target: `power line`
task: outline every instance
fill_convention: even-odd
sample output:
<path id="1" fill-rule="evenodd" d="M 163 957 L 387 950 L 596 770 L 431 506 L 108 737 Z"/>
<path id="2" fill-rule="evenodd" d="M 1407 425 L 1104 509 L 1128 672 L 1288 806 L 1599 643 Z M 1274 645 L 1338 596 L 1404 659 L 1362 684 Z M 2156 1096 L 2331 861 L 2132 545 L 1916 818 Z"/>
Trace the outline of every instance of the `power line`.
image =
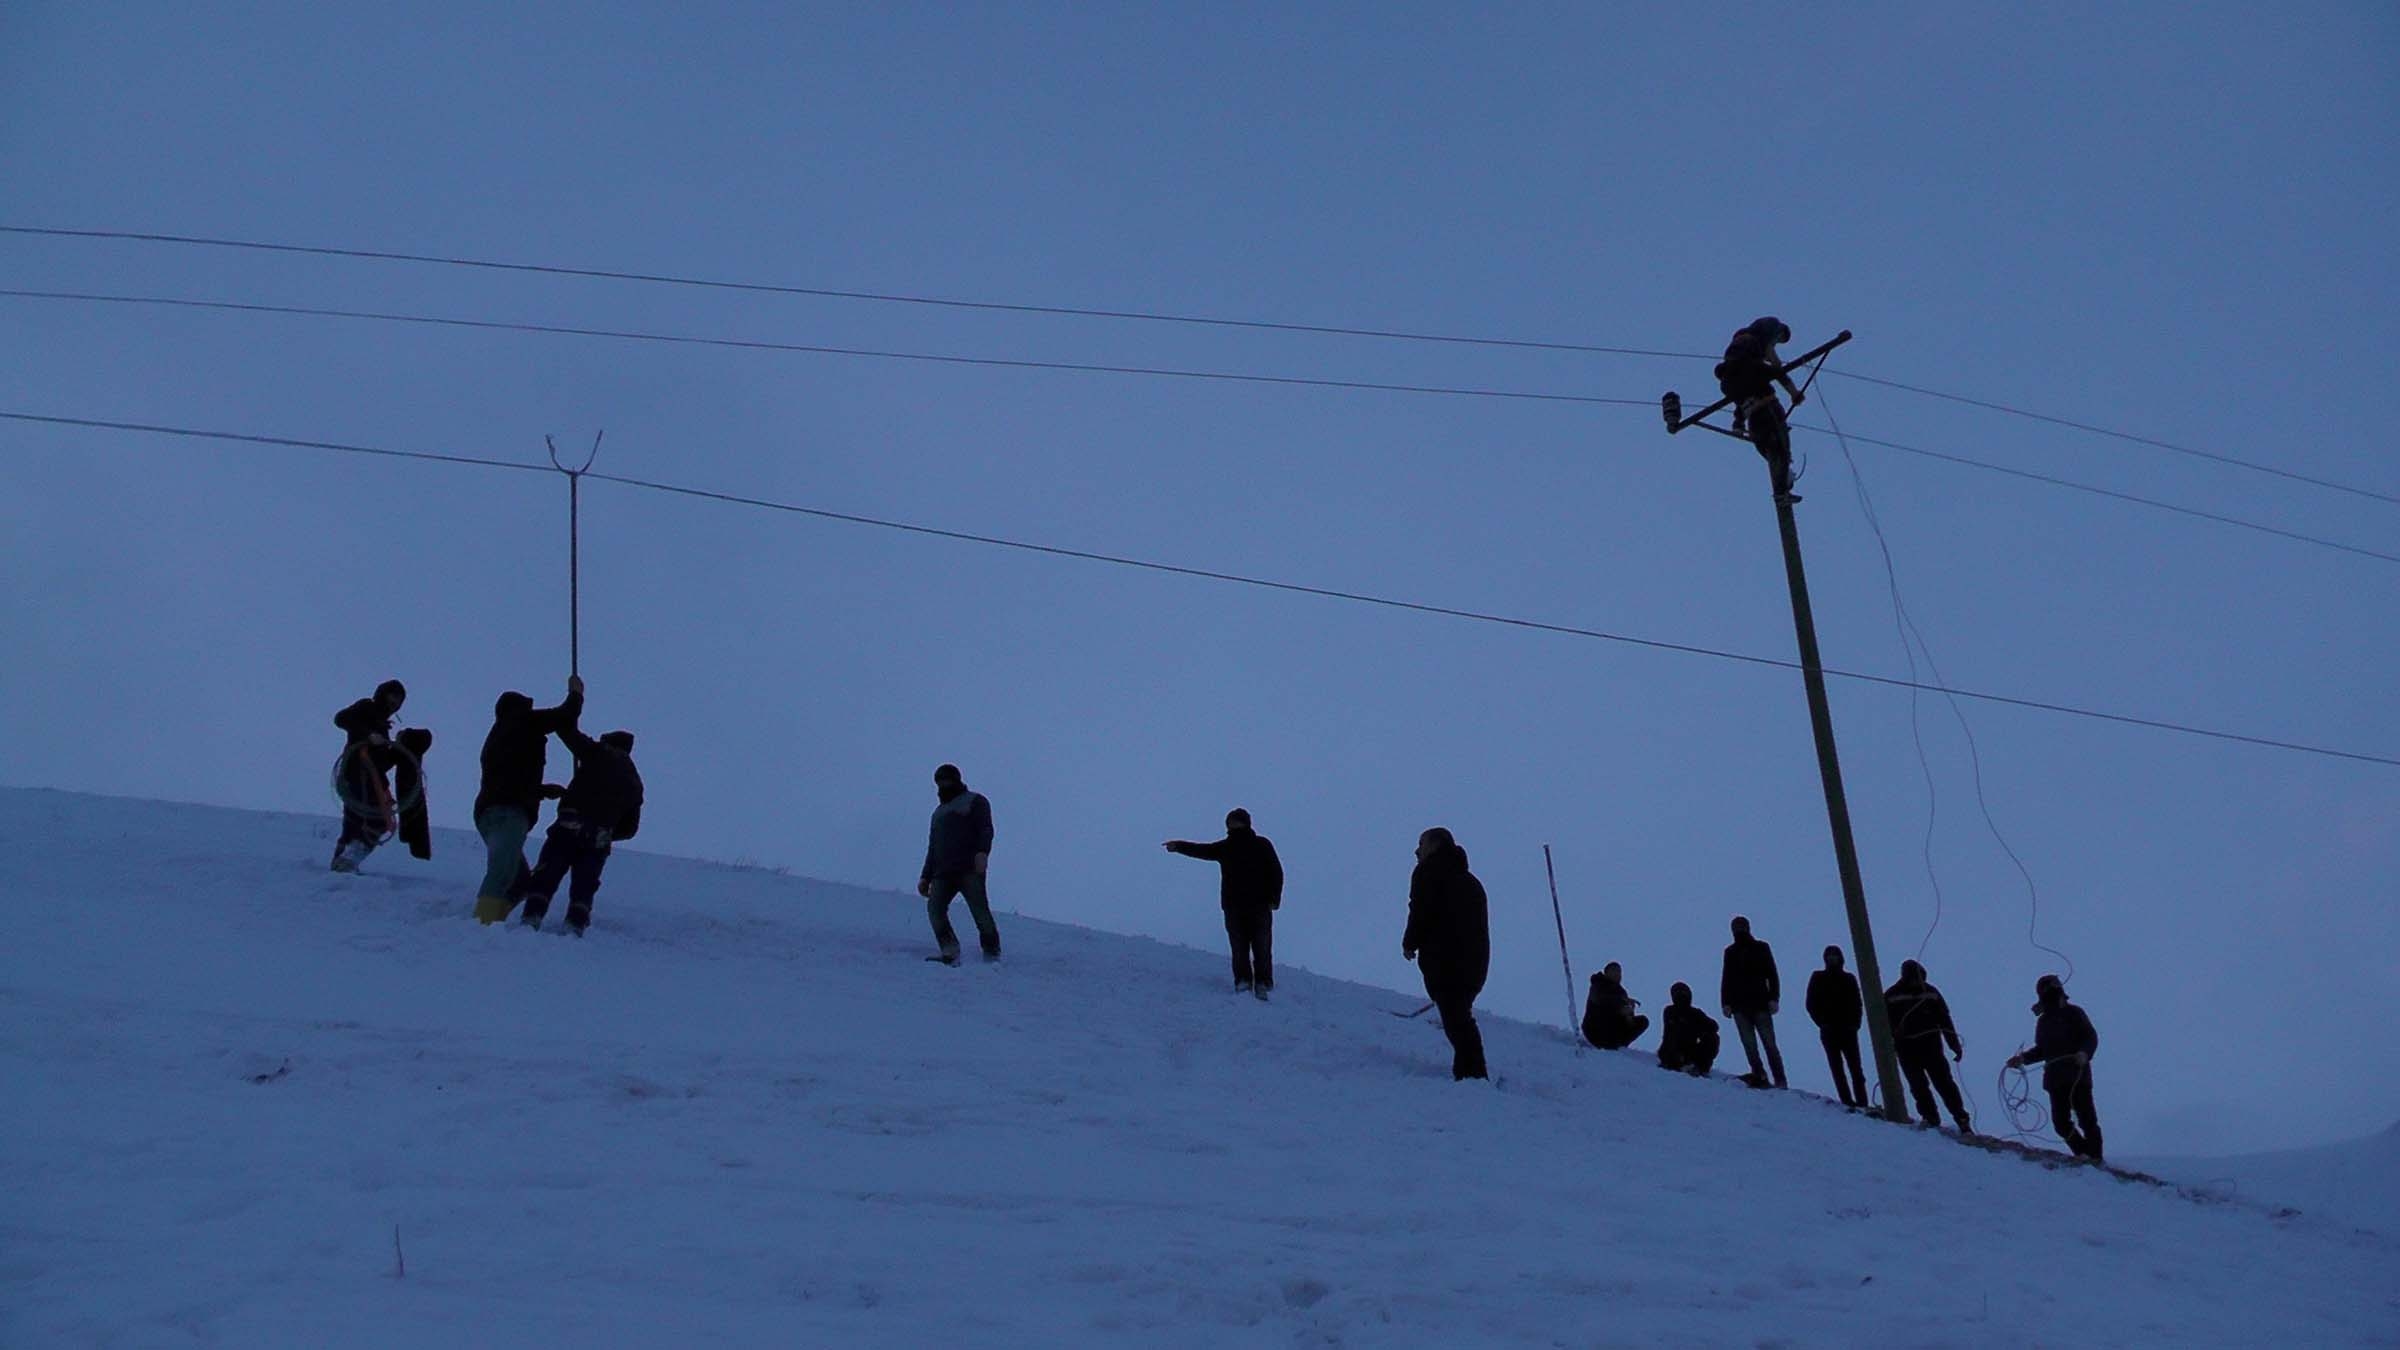
<path id="1" fill-rule="evenodd" d="M 749 507 L 925 537 L 1164 574 L 1625 645 L 1789 671 L 1802 669 L 1797 661 L 1630 634 L 1268 578 L 958 530 L 596 471 L 585 476 L 640 490 Z M 1937 692 L 1953 697 L 2335 759 L 2400 768 L 2400 758 L 2038 700 L 1827 667 L 1825 675 L 1879 687 Z M 184 427 L 50 416 L 0 410 L 0 420 L 121 430 L 194 438 L 380 454 L 401 458 L 548 472 L 548 468 L 517 462 L 415 451 L 379 450 L 349 444 L 247 435 Z"/>
<path id="2" fill-rule="evenodd" d="M 164 307 L 288 317 L 321 318 L 732 349 L 1057 372 L 1090 373 L 1441 396 L 1657 409 L 1657 401 L 1542 391 L 1392 383 L 1252 373 L 971 356 L 811 344 L 395 312 L 205 300 L 176 297 L 0 288 L 0 298 L 112 305 Z M 2397 554 L 2148 497 L 1899 442 L 1853 434 L 1853 441 L 2234 527 L 2399 565 Z M 1800 429 L 1821 432 L 1824 428 L 1800 424 Z"/>
<path id="3" fill-rule="evenodd" d="M 1695 353 L 1628 347 L 1454 335 L 1358 326 L 1328 325 L 1191 315 L 1170 312 L 1002 302 L 898 293 L 813 287 L 611 269 L 502 261 L 468 257 L 146 232 L 86 230 L 0 225 L 1 234 L 173 244 L 349 259 L 415 263 L 530 274 L 623 281 L 753 293 L 850 300 L 978 311 L 1121 320 L 1239 329 L 1577 353 L 1713 360 Z"/>
<path id="4" fill-rule="evenodd" d="M 1830 373 L 1861 382 L 2077 430 L 2091 434 L 2162 449 L 2234 467 L 2238 467 L 2318 487 L 2400 505 L 2400 495 L 2301 473 L 2118 429 L 2019 407 L 1855 372 L 1837 371 Z"/>
<path id="5" fill-rule="evenodd" d="M 199 429 L 148 423 L 36 414 L 12 411 L 0 411 L 0 419 L 27 423 L 79 428 L 114 430 L 157 435 L 329 451 L 366 456 L 547 473 L 554 472 L 548 465 L 435 452 L 404 450 L 335 442 Z"/>
<path id="6" fill-rule="evenodd" d="M 517 262 L 472 257 L 169 233 L 0 225 L 0 234 L 205 247 L 280 254 L 433 265 L 505 272 L 976 311 L 1135 321 L 1243 330 L 1354 337 L 1478 347 L 1693 360 L 1715 359 L 1701 353 L 1612 345 L 1493 337 L 1349 325 L 1311 324 L 1145 310 L 1002 302 L 929 295 L 802 286 L 617 269 Z M 2093 423 L 1881 377 L 1842 370 L 1837 375 L 1886 388 L 2037 421 L 2398 505 L 2399 495 Z"/>
<path id="7" fill-rule="evenodd" d="M 2399 565 L 2400 554 L 2385 552 L 2259 522 L 2041 473 L 1851 432 L 1847 440 L 2089 494 L 2220 524 L 2241 528 Z M 1794 423 L 1800 429 L 1824 433 L 1828 428 Z"/>
<path id="8" fill-rule="evenodd" d="M 85 303 L 153 306 L 298 317 L 328 318 L 778 352 L 841 356 L 984 367 L 1124 375 L 1305 387 L 1657 409 L 1658 401 L 1536 391 L 1378 382 L 1237 372 L 971 356 L 716 337 L 376 311 L 203 300 L 185 298 L 0 288 L 0 297 Z"/>

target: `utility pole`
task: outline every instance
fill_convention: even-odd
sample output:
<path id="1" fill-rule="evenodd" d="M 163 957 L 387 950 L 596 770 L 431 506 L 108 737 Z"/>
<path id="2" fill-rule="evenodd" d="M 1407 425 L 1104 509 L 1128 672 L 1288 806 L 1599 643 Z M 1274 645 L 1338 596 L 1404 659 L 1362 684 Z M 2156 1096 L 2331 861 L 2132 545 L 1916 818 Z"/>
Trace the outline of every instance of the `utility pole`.
<path id="1" fill-rule="evenodd" d="M 579 467 L 570 468 L 563 462 L 553 439 L 545 435 L 545 443 L 553 467 L 567 478 L 569 484 L 570 518 L 570 677 L 579 676 L 580 635 L 579 497 L 580 479 L 591 467 L 596 458 L 604 432 L 596 433 L 591 451 Z"/>
<path id="2" fill-rule="evenodd" d="M 1904 1124 L 1908 1117 L 1862 880 L 1842 778 L 1793 507 L 1789 492 L 1776 491 L 1776 509 L 1818 761 L 1862 991 L 1885 1117 Z M 1775 466 L 1769 465 L 1770 481 L 1780 476 Z"/>
<path id="3" fill-rule="evenodd" d="M 1767 469 L 1775 505 L 1817 757 L 1849 923 L 1885 1118 L 1905 1124 L 1909 1117 L 1890 1024 L 1842 778 L 1791 495 L 1783 482 L 1788 464 L 1788 428 L 1782 428 L 1784 461 L 1770 458 Z M 1693 425 L 1750 443 L 1750 438 L 1701 420 L 1732 401 L 1726 398 L 1687 418 L 1678 394 L 1666 393 L 1661 405 L 1670 435 Z M 1785 364 L 1787 369 L 1809 366 L 1852 337 L 1846 329 L 1834 339 Z"/>

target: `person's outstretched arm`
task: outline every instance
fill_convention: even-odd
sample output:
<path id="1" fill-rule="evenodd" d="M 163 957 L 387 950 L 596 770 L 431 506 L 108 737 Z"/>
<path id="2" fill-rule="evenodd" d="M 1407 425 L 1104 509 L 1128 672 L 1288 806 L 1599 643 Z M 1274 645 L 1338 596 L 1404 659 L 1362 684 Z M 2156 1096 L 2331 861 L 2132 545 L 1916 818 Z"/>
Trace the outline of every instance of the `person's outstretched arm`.
<path id="1" fill-rule="evenodd" d="M 579 677 L 570 677 L 568 696 L 556 707 L 536 710 L 532 715 L 533 725 L 543 732 L 553 734 L 563 734 L 564 730 L 577 726 L 584 701 L 584 687 Z"/>

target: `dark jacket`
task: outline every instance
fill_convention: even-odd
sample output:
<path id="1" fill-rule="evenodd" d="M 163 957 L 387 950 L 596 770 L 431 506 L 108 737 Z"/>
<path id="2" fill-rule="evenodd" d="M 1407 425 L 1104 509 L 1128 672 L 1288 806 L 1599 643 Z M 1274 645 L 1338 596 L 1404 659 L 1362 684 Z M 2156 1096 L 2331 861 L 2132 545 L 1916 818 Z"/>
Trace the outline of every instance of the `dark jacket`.
<path id="1" fill-rule="evenodd" d="M 385 710 L 378 699 L 369 697 L 357 701 L 336 713 L 333 719 L 335 725 L 346 733 L 346 746 L 353 746 L 378 737 L 387 742 L 391 735 L 391 714 Z"/>
<path id="2" fill-rule="evenodd" d="M 1885 993 L 1886 1008 L 1895 1042 L 1904 1042 L 1927 1037 L 1939 1037 L 1955 1052 L 1962 1048 L 1950 1011 L 1940 991 L 1928 982 L 1911 989 L 1904 981 L 1893 985 Z"/>
<path id="3" fill-rule="evenodd" d="M 1604 1048 L 1619 1048 L 1631 1040 L 1622 1030 L 1635 1021 L 1637 1003 L 1618 982 L 1610 980 L 1604 972 L 1597 972 L 1591 977 L 1582 1023 L 1582 1030 L 1587 1040 Z M 1612 1030 L 1618 1031 L 1619 1036 L 1610 1036 Z"/>
<path id="4" fill-rule="evenodd" d="M 396 835 L 416 859 L 430 859 L 432 855 L 429 814 L 421 765 L 433 742 L 432 732 L 423 728 L 410 728 L 398 732 L 397 742 L 409 755 L 398 758 L 394 766 L 394 788 L 396 800 L 407 804 L 400 814 Z"/>
<path id="5" fill-rule="evenodd" d="M 995 835 L 989 801 L 981 794 L 965 789 L 940 803 L 932 814 L 927 854 L 920 880 L 959 879 L 973 873 L 975 856 L 990 853 Z"/>
<path id="6" fill-rule="evenodd" d="M 1696 1006 L 1670 1005 L 1664 1011 L 1659 1055 L 1663 1061 L 1672 1064 L 1713 1063 L 1720 1049 L 1719 1023 Z"/>
<path id="7" fill-rule="evenodd" d="M 1419 968 L 1427 990 L 1472 995 L 1480 992 L 1487 978 L 1490 958 L 1487 893 L 1470 871 L 1466 851 L 1454 844 L 1445 846 L 1417 864 L 1410 885 L 1409 915 L 1403 945 L 1417 951 Z"/>
<path id="8" fill-rule="evenodd" d="M 638 831 L 644 796 L 643 784 L 630 754 L 590 738 L 574 727 L 566 727 L 557 734 L 575 757 L 575 770 L 558 810 L 562 824 L 570 817 L 608 832 L 611 842 L 632 839 Z"/>
<path id="9" fill-rule="evenodd" d="M 1813 1023 L 1825 1032 L 1852 1033 L 1858 1032 L 1863 1020 L 1863 997 L 1858 979 L 1851 972 L 1820 969 L 1811 974 L 1806 994 L 1806 1010 Z"/>
<path id="10" fill-rule="evenodd" d="M 1724 949 L 1719 1005 L 1738 1013 L 1758 1013 L 1767 1011 L 1781 999 L 1779 977 L 1770 945 L 1753 937 L 1738 938 Z"/>
<path id="11" fill-rule="evenodd" d="M 1232 829 L 1224 840 L 1208 843 L 1174 840 L 1167 845 L 1171 851 L 1185 856 L 1217 862 L 1221 870 L 1221 908 L 1227 912 L 1279 909 L 1286 876 L 1272 842 L 1248 829 Z"/>
<path id="12" fill-rule="evenodd" d="M 2063 1001 L 2039 1013 L 2033 1048 L 2022 1053 L 2023 1063 L 2045 1063 L 2044 1087 L 2066 1086 L 2086 1067 L 2073 1056 L 2091 1057 L 2095 1054 L 2099 1040 L 2096 1029 L 2085 1012 L 2073 1003 Z"/>
<path id="13" fill-rule="evenodd" d="M 563 703 L 550 709 L 537 709 L 522 695 L 504 695 L 495 710 L 495 721 L 481 751 L 482 783 L 471 814 L 478 816 L 490 806 L 506 806 L 522 810 L 529 821 L 538 815 L 546 769 L 547 737 L 576 727 L 583 702 L 581 693 L 571 693 Z"/>

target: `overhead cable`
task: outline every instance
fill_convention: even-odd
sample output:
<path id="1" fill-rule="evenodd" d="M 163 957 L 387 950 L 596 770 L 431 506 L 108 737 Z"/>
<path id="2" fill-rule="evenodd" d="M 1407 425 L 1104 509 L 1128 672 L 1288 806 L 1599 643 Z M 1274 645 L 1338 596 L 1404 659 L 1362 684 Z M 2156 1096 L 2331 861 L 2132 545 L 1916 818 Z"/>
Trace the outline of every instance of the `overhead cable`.
<path id="1" fill-rule="evenodd" d="M 432 265 L 529 274 L 978 311 L 1118 320 L 1495 348 L 1693 360 L 1715 359 L 1702 353 L 1629 346 L 1456 334 L 1355 325 L 1319 324 L 1189 314 L 1155 310 L 1009 302 L 884 291 L 815 287 L 608 268 L 509 261 L 458 255 L 319 245 L 175 233 L 0 225 L 0 234 L 205 247 L 281 254 Z M 2085 432 L 2366 498 L 2400 505 L 2400 495 L 2090 422 L 1896 380 L 1844 370 L 1839 377 Z"/>
<path id="2" fill-rule="evenodd" d="M 1803 669 L 1797 661 L 1605 630 L 1274 579 L 926 525 L 594 470 L 585 477 L 631 488 L 959 542 L 1205 580 L 1671 652 L 1788 671 Z M 1886 688 L 1923 690 L 1979 701 L 2347 761 L 2400 768 L 2400 757 L 2343 749 L 2135 715 L 1827 667 L 1825 676 Z M 390 455 L 394 457 L 547 472 L 547 466 L 418 451 L 377 450 L 339 442 L 317 442 L 151 424 L 0 411 L 0 420 L 110 429 L 184 437 Z"/>

